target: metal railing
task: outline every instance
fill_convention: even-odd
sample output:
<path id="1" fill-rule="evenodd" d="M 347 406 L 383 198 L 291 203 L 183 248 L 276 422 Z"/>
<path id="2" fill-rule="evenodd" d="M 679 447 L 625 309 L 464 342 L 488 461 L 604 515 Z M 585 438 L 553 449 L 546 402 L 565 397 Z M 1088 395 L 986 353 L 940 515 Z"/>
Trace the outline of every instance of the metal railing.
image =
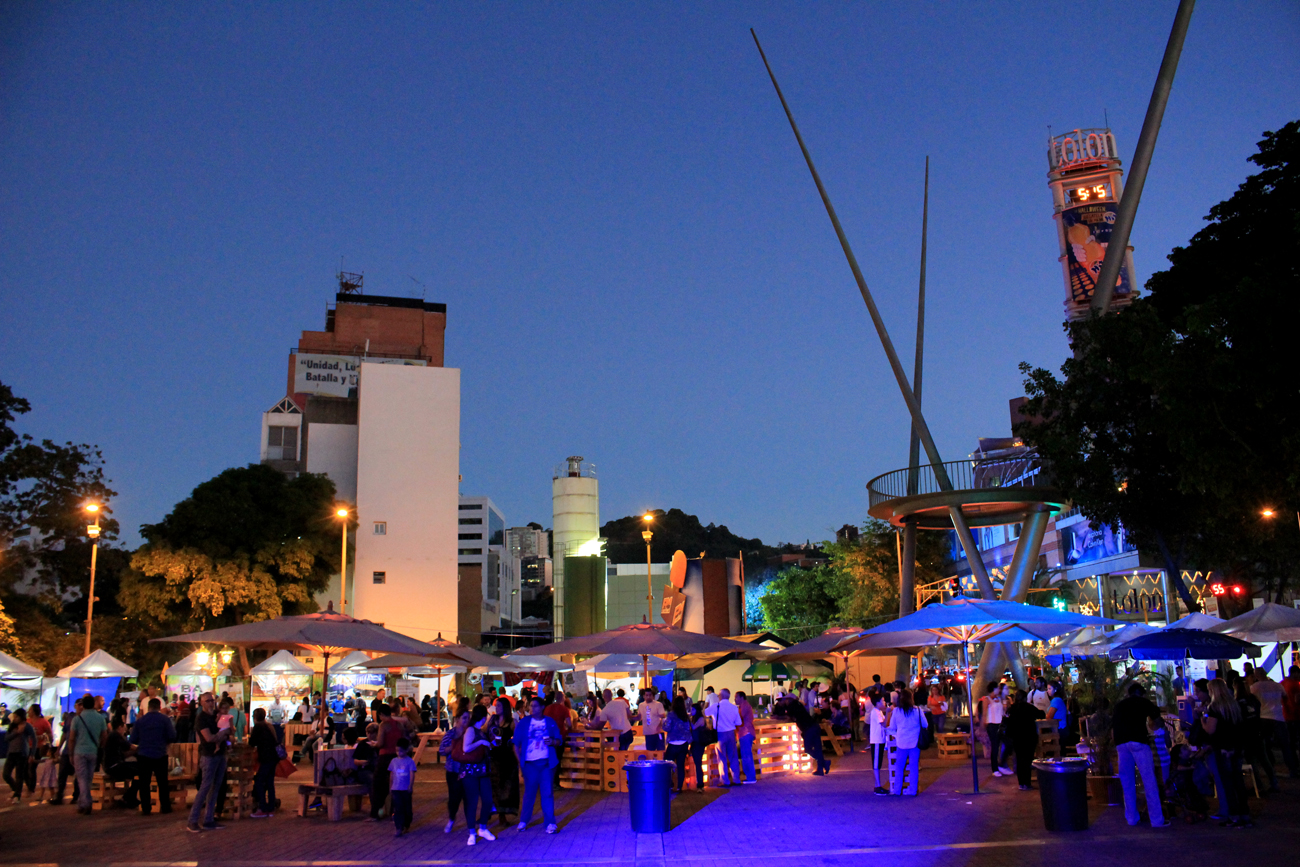
<path id="1" fill-rule="evenodd" d="M 1049 487 L 1053 484 L 1040 457 L 1034 451 L 1019 454 L 960 461 L 946 462 L 942 465 L 956 491 L 1008 488 L 1038 488 Z M 918 467 L 898 469 L 873 478 L 867 485 L 871 507 L 885 501 L 920 495 L 943 492 L 933 465 L 922 465 Z"/>

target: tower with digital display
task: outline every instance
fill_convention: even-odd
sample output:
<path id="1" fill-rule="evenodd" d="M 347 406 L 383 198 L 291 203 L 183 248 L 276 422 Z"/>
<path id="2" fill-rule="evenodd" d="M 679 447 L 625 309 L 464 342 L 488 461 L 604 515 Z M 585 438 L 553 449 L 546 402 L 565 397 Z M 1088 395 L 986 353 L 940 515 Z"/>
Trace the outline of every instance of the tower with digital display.
<path id="1" fill-rule="evenodd" d="M 1065 313 L 1071 322 L 1088 316 L 1097 278 L 1100 273 L 1122 192 L 1123 172 L 1113 134 L 1109 129 L 1078 129 L 1049 139 L 1049 186 L 1051 190 L 1066 288 Z M 1115 311 L 1129 305 L 1134 297 L 1132 282 L 1132 250 L 1130 246 L 1125 252 L 1110 308 Z"/>

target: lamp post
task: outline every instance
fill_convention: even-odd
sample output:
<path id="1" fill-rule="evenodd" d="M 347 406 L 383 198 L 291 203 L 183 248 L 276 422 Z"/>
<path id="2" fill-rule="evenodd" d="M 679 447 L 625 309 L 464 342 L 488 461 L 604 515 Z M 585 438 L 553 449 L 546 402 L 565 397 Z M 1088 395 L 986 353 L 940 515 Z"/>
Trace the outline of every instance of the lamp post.
<path id="1" fill-rule="evenodd" d="M 195 658 L 199 667 L 207 672 L 212 682 L 211 690 L 216 693 L 217 680 L 221 671 L 228 668 L 233 658 L 233 651 L 227 647 L 218 652 L 210 652 L 202 645 L 197 652 Z"/>
<path id="2" fill-rule="evenodd" d="M 649 528 L 654 516 L 650 513 L 646 513 L 643 517 L 646 528 L 643 532 L 642 536 L 646 543 L 647 549 L 647 609 L 648 613 L 647 620 L 648 623 L 653 623 L 653 592 L 651 570 L 651 547 L 652 533 Z"/>
<path id="3" fill-rule="evenodd" d="M 340 518 L 341 528 L 341 551 L 340 580 L 341 590 L 340 613 L 346 614 L 346 578 L 347 536 L 349 509 L 340 506 L 336 511 L 336 517 Z"/>
<path id="4" fill-rule="evenodd" d="M 89 656 L 91 649 L 93 614 L 93 606 L 95 599 L 95 582 L 97 558 L 98 539 L 101 531 L 99 520 L 100 504 L 90 503 L 84 507 L 86 511 L 92 514 L 95 522 L 87 526 L 87 535 L 93 541 L 90 568 L 90 572 L 87 615 L 85 629 L 85 644 L 84 655 Z"/>

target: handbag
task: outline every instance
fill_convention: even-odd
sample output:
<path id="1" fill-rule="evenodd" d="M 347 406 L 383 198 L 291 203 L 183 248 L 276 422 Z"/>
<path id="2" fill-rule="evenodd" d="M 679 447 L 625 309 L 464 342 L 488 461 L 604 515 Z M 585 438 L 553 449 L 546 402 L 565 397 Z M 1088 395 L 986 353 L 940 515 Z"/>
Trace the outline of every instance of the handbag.
<path id="1" fill-rule="evenodd" d="M 327 787 L 347 785 L 346 775 L 338 767 L 335 758 L 331 757 L 326 759 L 322 767 L 319 785 Z"/>
<path id="2" fill-rule="evenodd" d="M 275 777 L 286 778 L 292 775 L 297 769 L 296 765 L 287 758 L 281 758 L 276 765 L 275 773 Z"/>

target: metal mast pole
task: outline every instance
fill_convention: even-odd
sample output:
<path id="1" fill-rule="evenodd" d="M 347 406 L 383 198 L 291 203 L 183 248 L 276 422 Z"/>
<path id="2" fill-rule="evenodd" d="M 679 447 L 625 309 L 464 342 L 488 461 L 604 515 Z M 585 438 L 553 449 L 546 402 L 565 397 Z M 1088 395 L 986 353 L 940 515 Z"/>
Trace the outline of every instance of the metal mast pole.
<path id="1" fill-rule="evenodd" d="M 1104 315 L 1108 310 L 1127 249 L 1131 231 L 1185 39 L 1196 0 L 1180 0 L 1179 5 L 1159 70 L 1117 213 L 1092 299 L 1092 308 L 1095 314 Z"/>
<path id="2" fill-rule="evenodd" d="M 914 369 L 912 387 L 919 406 L 922 399 L 923 354 L 924 338 L 927 240 L 928 231 L 928 192 L 929 170 L 927 155 L 925 162 L 925 173 L 923 203 L 923 213 L 916 335 Z M 919 461 L 920 443 L 915 424 L 910 428 L 909 451 L 909 471 L 907 489 L 908 495 L 916 495 L 919 487 Z"/>
<path id="3" fill-rule="evenodd" d="M 911 415 L 914 427 L 930 461 L 938 484 L 943 491 L 952 491 L 953 487 L 915 395 L 910 386 L 894 346 L 832 204 L 820 178 L 788 105 L 752 27 L 751 33 L 800 147 L 842 248 L 890 364 L 900 391 Z M 959 507 L 950 506 L 949 515 L 984 598 L 993 600 L 996 596 L 966 520 Z"/>

